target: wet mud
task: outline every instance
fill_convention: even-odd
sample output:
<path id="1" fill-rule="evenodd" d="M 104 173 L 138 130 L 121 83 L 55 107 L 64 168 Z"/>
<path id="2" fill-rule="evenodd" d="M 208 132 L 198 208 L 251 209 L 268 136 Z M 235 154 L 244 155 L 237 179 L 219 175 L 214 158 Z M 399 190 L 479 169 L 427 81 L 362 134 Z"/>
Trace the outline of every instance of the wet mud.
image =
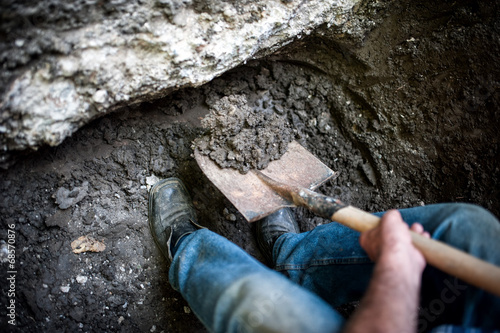
<path id="1" fill-rule="evenodd" d="M 196 139 L 194 143 L 194 149 L 198 149 L 201 154 L 206 155 L 222 168 L 234 168 L 245 174 L 252 169 L 264 170 L 271 161 L 279 159 L 286 151 L 288 145 L 293 139 L 291 130 L 286 118 L 278 115 L 267 105 L 263 108 L 249 107 L 245 95 L 231 95 L 222 98 L 213 105 L 208 115 L 203 118 L 201 122 L 202 127 L 207 130 L 208 134 Z"/>
<path id="2" fill-rule="evenodd" d="M 500 61 L 500 27 L 497 4 L 493 2 L 458 1 L 450 4 L 413 1 L 397 3 L 377 14 L 379 19 L 370 34 L 360 40 L 326 30 L 299 40 L 273 55 L 237 68 L 201 87 L 182 90 L 160 100 L 129 107 L 92 122 L 56 148 L 45 148 L 19 159 L 9 170 L 0 171 L 0 258 L 2 265 L 1 280 L 6 281 L 9 262 L 8 231 L 11 225 L 15 235 L 15 278 L 16 326 L 7 326 L 11 332 L 51 332 L 64 331 L 87 332 L 206 332 L 183 298 L 168 285 L 168 269 L 149 232 L 147 220 L 147 190 L 156 180 L 173 176 L 181 178 L 188 188 L 198 215 L 198 222 L 232 241 L 256 258 L 262 260 L 253 236 L 253 228 L 203 174 L 193 158 L 192 141 L 207 133 L 201 121 L 212 109 L 227 113 L 235 104 L 248 115 L 252 113 L 282 119 L 290 126 L 290 135 L 340 175 L 318 190 L 369 212 L 442 202 L 469 202 L 482 205 L 500 217 L 500 159 L 498 129 L 500 125 Z M 293 209 L 301 230 L 306 231 L 328 222 L 303 209 Z M 73 252 L 71 244 L 84 236 L 99 244 L 94 251 Z M 223 131 L 229 118 L 221 117 L 205 124 Z M 8 294 L 2 289 L 1 304 L 9 302 Z M 0 311 L 2 320 L 8 317 L 4 306 Z M 347 305 L 341 311 L 348 316 L 351 308 Z"/>

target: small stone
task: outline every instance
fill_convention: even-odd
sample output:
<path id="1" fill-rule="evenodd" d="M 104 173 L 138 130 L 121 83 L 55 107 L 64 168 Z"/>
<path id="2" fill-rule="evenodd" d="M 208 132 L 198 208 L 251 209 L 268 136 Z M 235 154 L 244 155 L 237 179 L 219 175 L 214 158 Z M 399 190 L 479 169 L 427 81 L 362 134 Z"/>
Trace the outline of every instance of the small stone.
<path id="1" fill-rule="evenodd" d="M 96 240 L 96 239 L 91 236 L 82 236 L 75 240 L 71 243 L 71 247 L 73 251 L 73 253 L 81 253 L 89 251 L 92 252 L 101 252 L 105 250 L 106 249 L 106 245 L 101 241 Z"/>
<path id="2" fill-rule="evenodd" d="M 237 13 L 238 14 L 236 10 L 233 6 L 229 5 L 227 5 L 223 12 L 224 19 L 228 22 L 233 22 L 235 21 L 235 17 L 237 17 Z"/>
<path id="3" fill-rule="evenodd" d="M 277 114 L 282 115 L 286 112 L 285 111 L 283 107 L 281 105 L 277 104 L 275 105 L 274 106 L 274 110 Z"/>
<path id="4" fill-rule="evenodd" d="M 184 312 L 187 314 L 191 313 L 191 309 L 187 306 L 184 306 Z"/>
<path id="5" fill-rule="evenodd" d="M 85 284 L 87 282 L 88 278 L 89 277 L 84 276 L 80 276 L 80 275 L 76 277 L 76 281 L 81 284 Z"/>
<path id="6" fill-rule="evenodd" d="M 70 288 L 69 284 L 65 286 L 61 286 L 60 289 L 63 293 L 68 293 L 70 289 Z"/>
<path id="7" fill-rule="evenodd" d="M 93 97 L 92 97 L 95 102 L 101 104 L 107 101 L 108 94 L 106 90 L 97 90 L 93 95 Z"/>
<path id="8" fill-rule="evenodd" d="M 78 64 L 76 61 L 68 59 L 61 59 L 59 62 L 59 67 L 62 75 L 66 77 L 70 77 L 74 75 L 77 72 L 78 68 Z"/>
<path id="9" fill-rule="evenodd" d="M 86 197 L 88 193 L 89 184 L 86 180 L 81 187 L 77 187 L 71 190 L 67 189 L 64 187 L 60 187 L 52 197 L 54 198 L 56 202 L 59 206 L 59 208 L 63 210 L 68 208 L 74 206 Z"/>
<path id="10" fill-rule="evenodd" d="M 156 176 L 154 175 L 150 175 L 152 176 L 146 177 L 146 182 L 147 190 L 149 191 L 153 185 L 157 183 L 160 179 Z"/>

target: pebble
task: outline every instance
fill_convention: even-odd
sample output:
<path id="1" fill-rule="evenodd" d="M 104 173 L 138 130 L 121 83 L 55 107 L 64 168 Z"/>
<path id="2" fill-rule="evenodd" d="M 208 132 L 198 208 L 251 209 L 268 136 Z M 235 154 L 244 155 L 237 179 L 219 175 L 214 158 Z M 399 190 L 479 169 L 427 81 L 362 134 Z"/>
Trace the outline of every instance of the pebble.
<path id="1" fill-rule="evenodd" d="M 97 90 L 93 95 L 92 97 L 94 101 L 95 102 L 101 104 L 107 101 L 108 94 L 106 90 Z"/>
<path id="2" fill-rule="evenodd" d="M 150 175 L 152 176 L 146 177 L 146 183 L 148 192 L 149 191 L 153 185 L 157 183 L 160 179 L 156 176 L 154 175 Z"/>
<path id="3" fill-rule="evenodd" d="M 88 278 L 89 277 L 84 276 L 80 276 L 80 275 L 76 277 L 76 281 L 81 284 L 85 284 L 87 282 Z"/>
<path id="4" fill-rule="evenodd" d="M 223 213 L 224 217 L 228 220 L 234 222 L 236 221 L 236 215 L 229 212 L 230 211 L 226 208 L 224 208 Z"/>
<path id="5" fill-rule="evenodd" d="M 70 77 L 74 75 L 78 69 L 78 63 L 75 61 L 68 59 L 61 59 L 59 62 L 59 67 L 62 75 L 66 77 Z"/>

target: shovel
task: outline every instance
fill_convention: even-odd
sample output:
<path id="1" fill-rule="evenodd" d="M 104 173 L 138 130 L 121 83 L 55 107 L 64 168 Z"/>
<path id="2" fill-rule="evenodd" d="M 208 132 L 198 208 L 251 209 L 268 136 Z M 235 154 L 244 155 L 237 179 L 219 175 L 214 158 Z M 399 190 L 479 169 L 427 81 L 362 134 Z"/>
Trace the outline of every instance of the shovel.
<path id="1" fill-rule="evenodd" d="M 313 190 L 337 174 L 299 144 L 294 141 L 289 144 L 288 151 L 278 160 L 273 161 L 263 171 L 252 170 L 246 174 L 242 174 L 238 171 L 233 169 L 222 169 L 207 156 L 200 154 L 196 149 L 195 157 L 198 164 L 205 174 L 249 222 L 258 220 L 282 208 L 300 206 L 305 207 L 321 217 L 340 223 L 359 232 L 366 231 L 376 227 L 380 223 L 380 218 L 352 206 L 343 204 L 340 200 L 317 193 Z M 410 230 L 414 246 L 421 251 L 427 263 L 470 284 L 500 296 L 500 268 L 439 241 L 427 238 Z"/>

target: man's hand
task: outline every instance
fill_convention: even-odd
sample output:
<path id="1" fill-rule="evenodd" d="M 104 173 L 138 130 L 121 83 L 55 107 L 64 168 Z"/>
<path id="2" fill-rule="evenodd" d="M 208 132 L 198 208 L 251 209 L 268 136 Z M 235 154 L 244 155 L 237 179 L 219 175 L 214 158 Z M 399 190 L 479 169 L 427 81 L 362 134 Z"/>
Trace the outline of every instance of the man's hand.
<path id="1" fill-rule="evenodd" d="M 406 276 L 420 279 L 420 275 L 425 267 L 425 260 L 421 253 L 413 246 L 408 225 L 404 223 L 398 210 L 392 210 L 384 214 L 382 218 L 379 226 L 369 231 L 362 233 L 359 240 L 361 245 L 372 260 L 388 269 L 403 270 Z M 421 224 L 416 223 L 412 225 L 411 230 L 427 237 L 429 237 L 428 233 L 424 231 Z"/>
<path id="2" fill-rule="evenodd" d="M 358 309 L 346 326 L 345 332 L 415 332 L 421 277 L 422 272 L 425 266 L 425 260 L 421 253 L 413 246 L 409 227 L 403 221 L 398 211 L 393 210 L 386 213 L 382 218 L 379 226 L 369 231 L 362 233 L 360 237 L 360 244 L 370 257 L 376 264 L 374 268 L 373 276 L 368 289 Z M 411 230 L 428 237 L 429 235 L 420 224 L 413 224 Z"/>

